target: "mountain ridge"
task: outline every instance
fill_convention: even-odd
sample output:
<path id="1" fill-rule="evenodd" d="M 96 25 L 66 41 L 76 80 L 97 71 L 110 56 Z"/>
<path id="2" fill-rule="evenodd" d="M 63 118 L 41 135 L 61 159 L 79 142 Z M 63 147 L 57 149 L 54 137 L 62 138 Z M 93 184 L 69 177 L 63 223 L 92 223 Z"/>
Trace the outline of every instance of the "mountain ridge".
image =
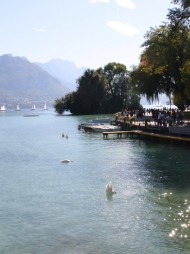
<path id="1" fill-rule="evenodd" d="M 74 91 L 76 90 L 77 82 L 76 82 L 78 78 L 82 75 L 87 68 L 88 67 L 83 67 L 77 68 L 74 62 L 67 60 L 63 60 L 58 58 L 56 59 L 52 59 L 49 61 L 45 63 L 35 63 L 38 65 L 53 76 L 60 80 L 61 82 L 65 84 L 70 91 Z"/>
<path id="2" fill-rule="evenodd" d="M 18 103 L 26 106 L 34 102 L 44 103 L 44 101 L 53 103 L 56 98 L 63 96 L 74 89 L 67 84 L 63 81 L 56 77 L 51 74 L 52 72 L 56 72 L 55 69 L 55 64 L 54 60 L 52 60 L 54 64 L 51 66 L 51 61 L 46 65 L 46 68 L 42 68 L 43 64 L 39 64 L 30 62 L 26 57 L 13 56 L 12 54 L 7 54 L 0 56 L 0 104 L 6 104 L 10 106 Z M 72 80 L 72 75 L 70 75 L 70 81 L 73 82 L 78 74 L 77 70 L 74 74 Z M 52 69 L 51 73 L 47 71 L 47 66 Z M 74 66 L 72 70 L 75 70 Z M 60 73 L 58 77 L 61 77 Z M 67 74 L 63 74 L 66 76 Z"/>

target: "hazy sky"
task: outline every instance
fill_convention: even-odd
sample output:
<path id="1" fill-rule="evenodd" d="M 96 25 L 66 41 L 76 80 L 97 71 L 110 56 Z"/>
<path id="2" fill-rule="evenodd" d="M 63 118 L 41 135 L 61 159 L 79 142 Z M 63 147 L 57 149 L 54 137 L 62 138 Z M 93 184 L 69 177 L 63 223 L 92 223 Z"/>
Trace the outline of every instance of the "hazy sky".
<path id="1" fill-rule="evenodd" d="M 67 0 L 0 0 L 0 55 L 11 53 L 15 56 L 25 56 L 30 62 L 47 62 L 52 59 L 58 59 L 73 61 L 79 67 L 83 67 L 95 68 L 102 67 L 110 62 L 117 62 L 125 64 L 129 70 L 133 64 L 138 64 L 140 53 L 144 50 L 140 47 L 144 40 L 144 36 L 150 27 L 155 27 L 161 25 L 163 21 L 166 21 L 166 16 L 168 9 L 174 7 L 169 0 Z"/>

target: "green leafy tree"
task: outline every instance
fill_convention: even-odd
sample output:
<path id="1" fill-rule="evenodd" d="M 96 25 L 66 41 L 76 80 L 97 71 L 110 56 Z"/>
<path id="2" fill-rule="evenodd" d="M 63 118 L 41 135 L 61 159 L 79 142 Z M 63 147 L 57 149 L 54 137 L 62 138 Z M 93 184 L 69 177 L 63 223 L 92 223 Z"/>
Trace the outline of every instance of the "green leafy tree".
<path id="1" fill-rule="evenodd" d="M 118 63 L 113 62 L 108 64 L 104 67 L 103 72 L 107 80 L 107 100 L 109 103 L 111 112 L 112 111 L 119 111 L 128 101 L 128 93 L 130 88 L 129 83 L 128 72 L 125 65 Z"/>
<path id="2" fill-rule="evenodd" d="M 157 97 L 161 93 L 166 93 L 169 97 L 173 94 L 176 105 L 182 109 L 190 103 L 188 77 L 190 54 L 190 49 L 189 45 L 190 41 L 188 23 L 188 10 L 182 11 L 179 9 L 174 9 L 169 11 L 168 18 L 170 23 L 166 23 L 157 28 L 151 28 L 145 37 L 146 39 L 143 45 L 145 48 L 141 56 L 141 62 L 138 67 L 135 67 L 131 73 L 132 82 L 135 84 L 141 93 L 146 95 L 149 100 Z M 178 102 L 177 98 L 180 98 L 180 104 Z"/>
<path id="3" fill-rule="evenodd" d="M 179 4 L 185 9 L 189 7 L 190 7 L 190 0 L 173 0 L 172 2 L 176 4 Z"/>
<path id="4" fill-rule="evenodd" d="M 55 108 L 58 113 L 62 114 L 66 110 L 70 110 L 71 113 L 76 114 L 89 114 L 110 113 L 114 113 L 120 111 L 123 107 L 127 107 L 131 109 L 134 107 L 136 109 L 140 107 L 140 97 L 136 93 L 129 83 L 129 78 L 128 73 L 125 66 L 121 64 L 115 63 L 111 63 L 102 68 L 96 70 L 92 70 L 88 69 L 84 73 L 77 81 L 78 84 L 77 91 L 66 95 L 66 96 L 56 100 L 55 104 Z"/>
<path id="5" fill-rule="evenodd" d="M 132 110 L 137 109 L 141 109 L 142 107 L 140 103 L 140 98 L 139 93 L 138 95 L 134 89 L 130 89 L 128 95 L 128 101 L 126 103 L 125 107 L 127 107 L 127 109 Z"/>
<path id="6" fill-rule="evenodd" d="M 63 97 L 59 98 L 58 97 L 55 101 L 54 106 L 55 110 L 58 114 L 62 114 L 66 109 L 65 104 L 65 98 Z"/>
<path id="7" fill-rule="evenodd" d="M 102 102 L 105 95 L 105 91 L 106 81 L 103 75 L 97 71 L 88 69 L 84 73 L 81 77 L 77 80 L 78 86 L 76 94 L 76 99 L 75 103 L 77 104 L 77 109 L 76 107 L 73 113 L 78 114 L 94 114 L 101 113 L 102 111 Z"/>
<path id="8" fill-rule="evenodd" d="M 65 109 L 66 111 L 75 112 L 77 110 L 76 99 L 76 92 L 72 92 L 67 94 L 66 94 L 64 98 Z"/>
<path id="9" fill-rule="evenodd" d="M 76 92 L 72 92 L 67 94 L 63 97 L 59 98 L 58 97 L 55 101 L 54 106 L 55 110 L 58 114 L 62 114 L 65 112 L 63 111 L 68 111 L 72 112 L 76 110 L 77 106 L 75 102 Z"/>

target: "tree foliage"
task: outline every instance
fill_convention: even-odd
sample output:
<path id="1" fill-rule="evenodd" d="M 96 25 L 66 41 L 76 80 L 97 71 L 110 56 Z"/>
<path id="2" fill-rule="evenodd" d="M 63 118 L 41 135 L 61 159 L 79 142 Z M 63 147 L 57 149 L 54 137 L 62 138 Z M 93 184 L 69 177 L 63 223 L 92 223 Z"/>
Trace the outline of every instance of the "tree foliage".
<path id="1" fill-rule="evenodd" d="M 121 108 L 125 106 L 127 100 L 128 104 L 130 104 L 129 100 L 128 93 L 130 89 L 128 72 L 126 66 L 122 64 L 114 62 L 105 65 L 102 71 L 107 81 L 106 94 L 107 105 L 109 109 L 109 111 L 114 112 L 121 110 Z"/>
<path id="2" fill-rule="evenodd" d="M 66 110 L 64 97 L 62 97 L 57 99 L 56 98 L 54 106 L 55 110 L 58 114 L 61 114 Z"/>
<path id="3" fill-rule="evenodd" d="M 145 41 L 142 46 L 146 48 L 141 55 L 141 62 L 138 67 L 134 67 L 131 73 L 132 82 L 142 94 L 146 95 L 149 100 L 157 98 L 160 93 L 164 93 L 170 96 L 173 94 L 175 104 L 181 109 L 190 104 L 189 76 L 190 70 L 190 43 L 189 16 L 189 10 L 187 9 L 183 10 L 175 8 L 175 9 L 170 10 L 168 15 L 169 23 L 165 23 L 157 28 L 151 28 L 149 32 L 145 35 Z"/>
<path id="4" fill-rule="evenodd" d="M 103 75 L 100 74 L 96 71 L 88 69 L 84 73 L 77 81 L 79 85 L 76 93 L 75 104 L 77 104 L 77 108 L 72 112 L 75 114 L 94 114 L 101 113 L 102 109 L 101 107 L 102 105 L 102 101 L 104 97 L 106 84 L 106 81 Z"/>
<path id="5" fill-rule="evenodd" d="M 186 9 L 186 8 L 190 7 L 190 0 L 173 0 L 172 2 L 176 4 L 180 4 L 182 7 L 182 8 Z"/>
<path id="6" fill-rule="evenodd" d="M 134 107 L 139 108 L 140 106 L 140 98 L 138 95 L 134 95 L 135 92 L 132 88 L 129 83 L 129 75 L 125 65 L 113 62 L 108 64 L 103 68 L 100 68 L 96 70 L 92 70 L 88 69 L 84 73 L 77 81 L 78 85 L 76 92 L 69 94 L 55 102 L 55 109 L 57 112 L 62 114 L 66 110 L 70 110 L 74 114 L 89 114 L 110 113 L 114 113 L 121 110 L 122 108 L 126 106 L 130 109 Z M 60 101 L 65 105 L 60 106 Z M 59 107 L 59 110 L 56 108 Z"/>

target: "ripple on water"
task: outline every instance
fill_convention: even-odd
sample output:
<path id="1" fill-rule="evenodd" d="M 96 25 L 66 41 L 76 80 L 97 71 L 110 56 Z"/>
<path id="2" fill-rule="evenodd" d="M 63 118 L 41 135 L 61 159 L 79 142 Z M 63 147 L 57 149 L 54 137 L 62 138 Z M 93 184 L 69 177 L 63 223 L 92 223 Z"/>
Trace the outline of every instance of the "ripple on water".
<path id="1" fill-rule="evenodd" d="M 165 223 L 169 225 L 170 230 L 167 235 L 171 238 L 175 238 L 179 240 L 190 239 L 190 201 L 187 199 L 181 201 L 178 197 L 176 201 L 176 198 L 174 194 L 170 192 L 165 192 L 159 196 L 159 200 L 163 201 L 164 206 L 168 207 L 167 208 L 167 212 L 164 219 Z M 162 200 L 165 199 L 165 201 Z"/>

